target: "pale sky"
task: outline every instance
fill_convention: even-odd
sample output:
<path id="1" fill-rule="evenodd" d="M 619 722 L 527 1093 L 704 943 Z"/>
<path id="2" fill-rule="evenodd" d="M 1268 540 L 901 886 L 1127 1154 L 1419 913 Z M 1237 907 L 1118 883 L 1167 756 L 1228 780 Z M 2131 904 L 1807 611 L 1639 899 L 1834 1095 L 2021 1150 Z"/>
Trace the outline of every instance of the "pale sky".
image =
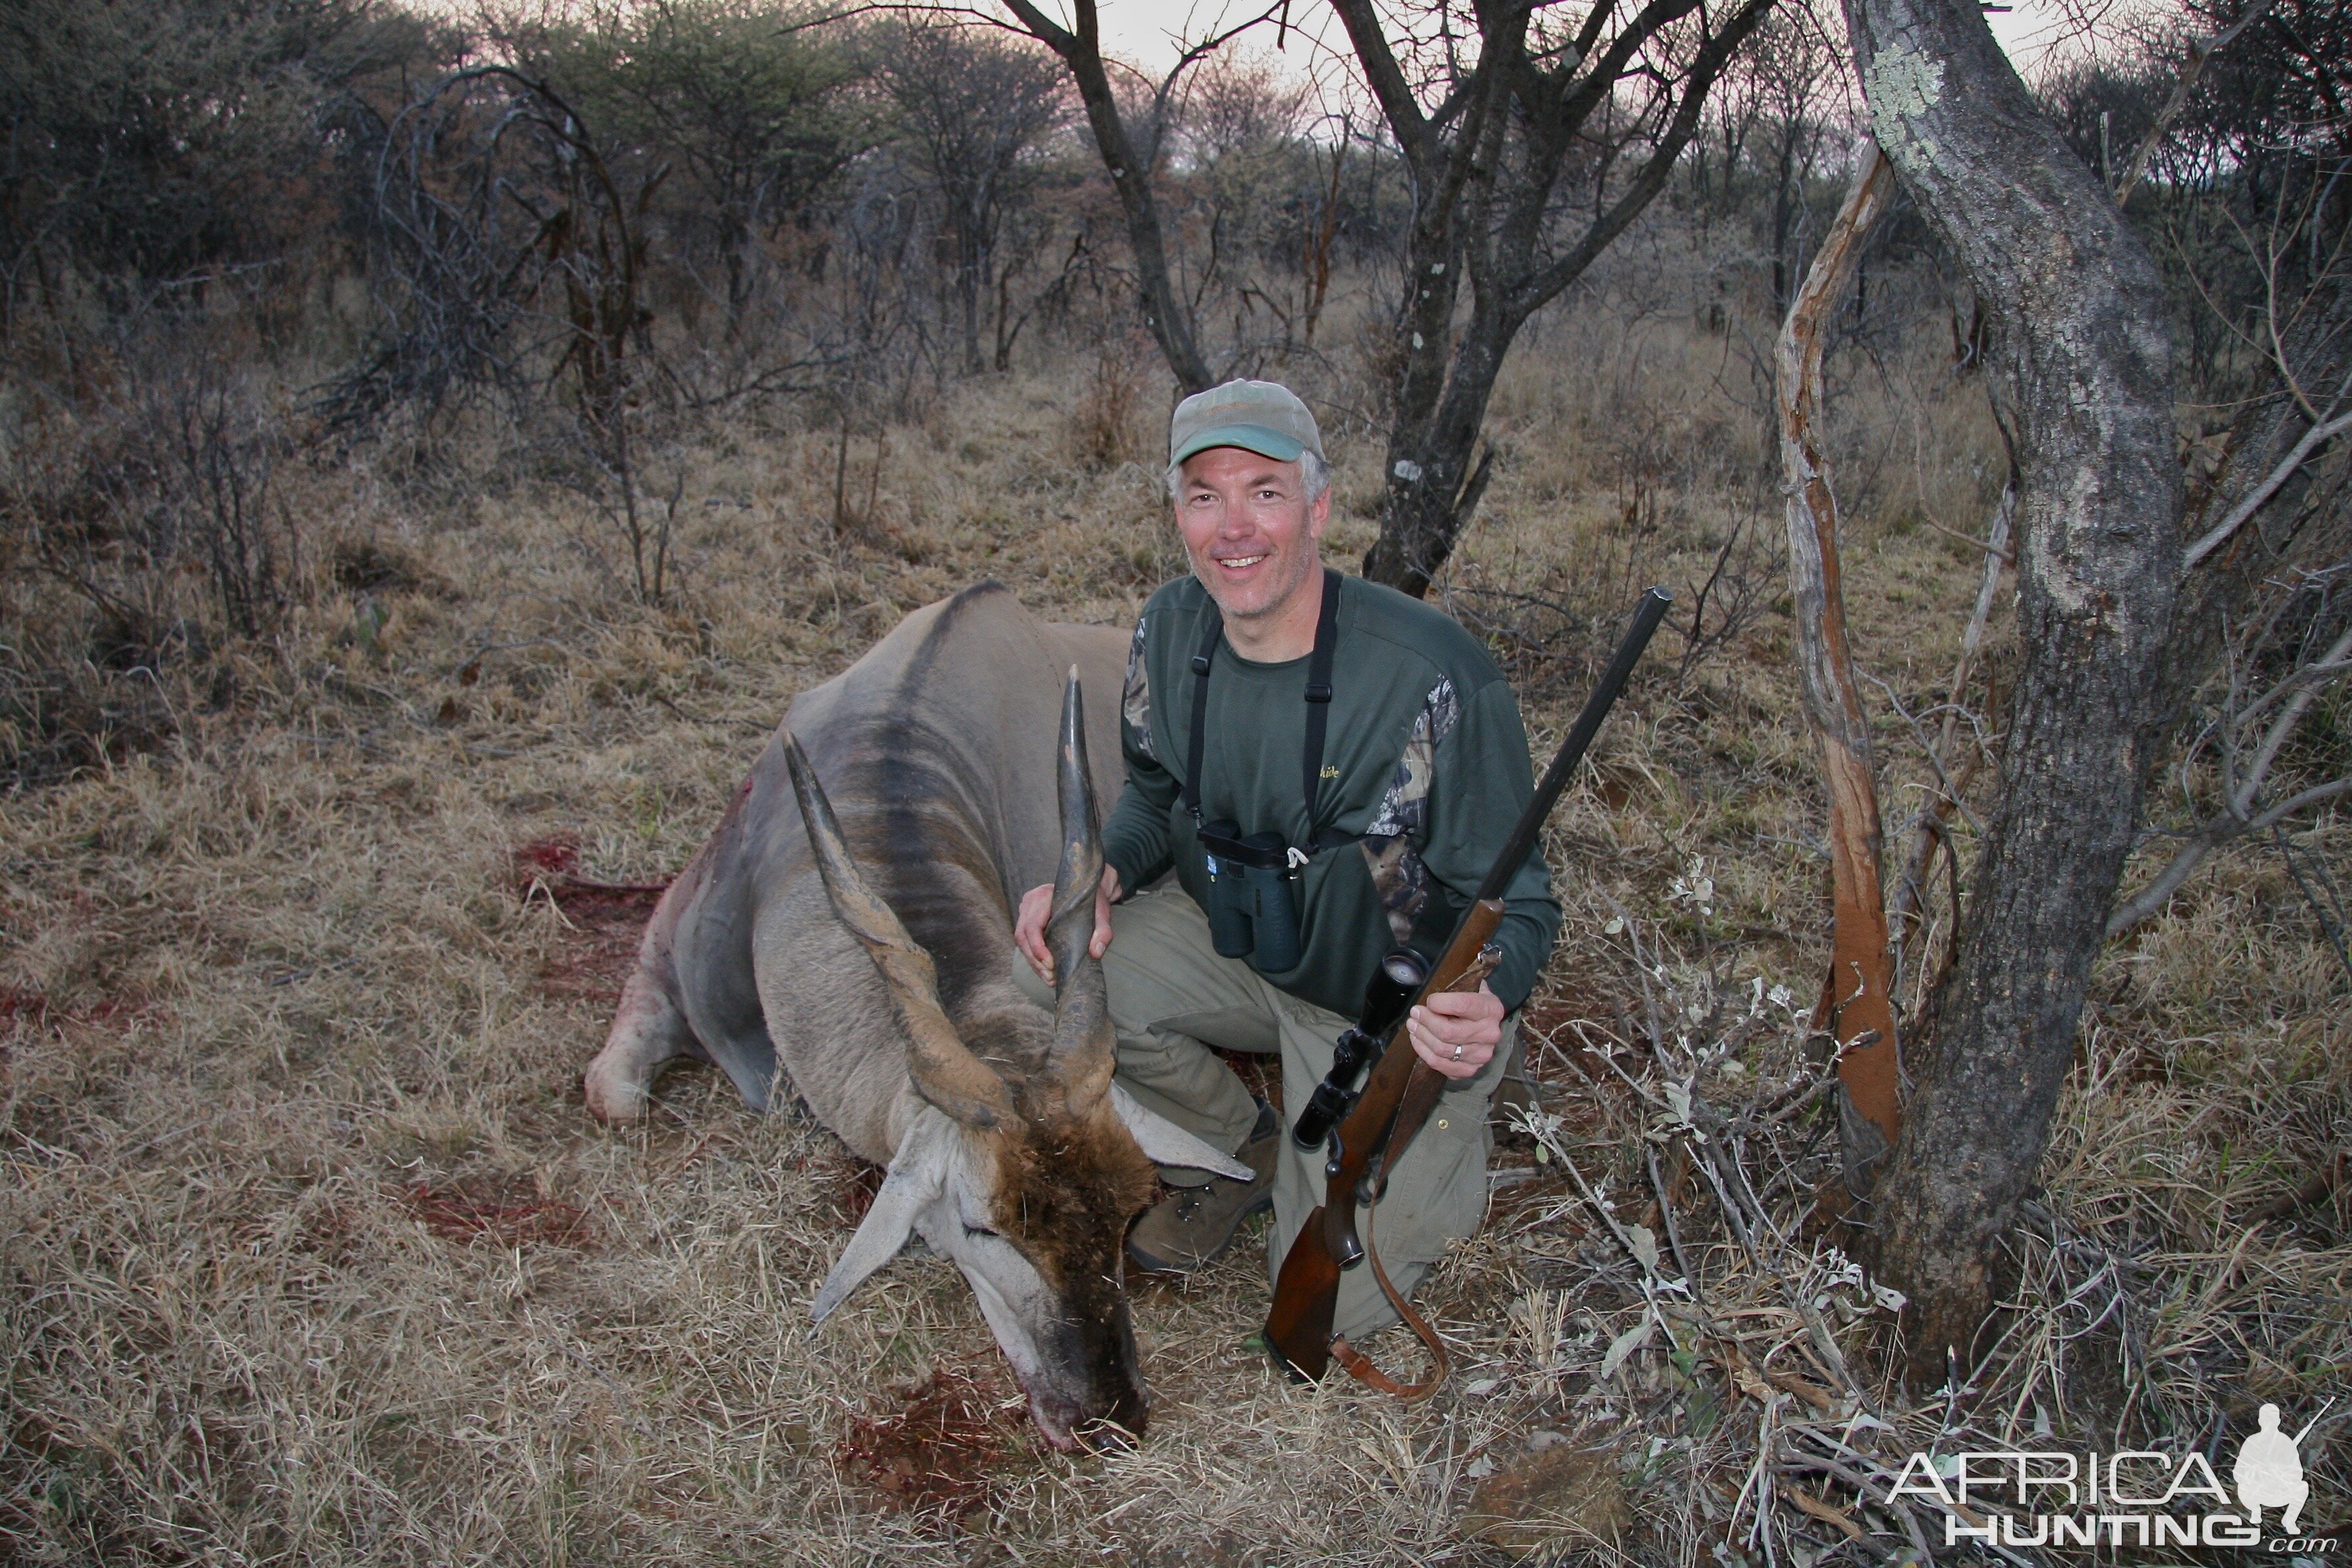
<path id="1" fill-rule="evenodd" d="M 1180 53 L 1176 35 L 1192 39 L 1255 15 L 1261 6 L 1227 0 L 1201 0 L 1190 5 L 1164 0 L 1100 0 L 1099 11 L 1107 51 L 1156 72 L 1165 71 Z M 2055 0 L 2015 0 L 2013 10 L 1989 16 L 1996 37 L 2029 79 L 2045 51 L 2076 36 L 2076 26 Z M 1328 38 L 1329 47 L 1345 47 L 1345 36 L 1328 8 L 1318 0 L 1293 0 L 1290 17 L 1294 33 L 1277 60 L 1297 60 L 1302 70 L 1317 53 L 1316 39 Z M 1272 54 L 1272 31 L 1260 30 L 1255 37 L 1255 48 Z M 1068 6 L 1047 0 L 1048 12 L 1067 18 Z M 2103 11 L 2117 4 L 2117 0 L 2087 0 Z"/>

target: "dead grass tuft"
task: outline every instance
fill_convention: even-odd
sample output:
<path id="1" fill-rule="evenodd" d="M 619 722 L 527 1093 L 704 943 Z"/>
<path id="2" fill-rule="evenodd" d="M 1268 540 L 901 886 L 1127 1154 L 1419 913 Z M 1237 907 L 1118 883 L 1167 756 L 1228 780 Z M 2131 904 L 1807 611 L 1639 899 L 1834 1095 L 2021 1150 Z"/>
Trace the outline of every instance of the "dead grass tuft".
<path id="1" fill-rule="evenodd" d="M 1465 1535 L 1495 1542 L 1516 1557 L 1553 1556 L 1564 1552 L 1612 1552 L 1621 1543 L 1632 1522 L 1618 1467 L 1610 1452 L 1577 1449 L 1552 1431 L 1541 1435 L 1555 1439 L 1481 1481 L 1470 1499 L 1462 1521 Z"/>
<path id="2" fill-rule="evenodd" d="M 427 594 L 438 597 L 453 597 L 455 590 L 413 550 L 400 542 L 370 537 L 336 540 L 329 553 L 329 570 L 335 587 L 348 594 Z"/>
<path id="3" fill-rule="evenodd" d="M 1146 405 L 1158 376 L 1149 342 L 1113 339 L 1099 347 L 1070 427 L 1071 453 L 1082 468 L 1094 473 L 1118 468 L 1142 457 L 1153 443 L 1146 430 Z"/>

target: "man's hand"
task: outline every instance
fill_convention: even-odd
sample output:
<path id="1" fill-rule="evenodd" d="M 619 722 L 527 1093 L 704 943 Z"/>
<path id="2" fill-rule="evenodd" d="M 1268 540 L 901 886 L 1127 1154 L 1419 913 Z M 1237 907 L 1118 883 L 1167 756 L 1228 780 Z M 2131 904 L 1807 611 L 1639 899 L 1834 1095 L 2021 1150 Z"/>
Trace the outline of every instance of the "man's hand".
<path id="1" fill-rule="evenodd" d="M 1055 984 L 1053 958 L 1045 943 L 1045 928 L 1052 911 L 1053 888 L 1050 883 L 1037 886 L 1023 896 L 1014 928 L 1015 944 L 1047 984 Z M 1106 864 L 1097 895 L 1095 929 L 1089 946 L 1090 956 L 1100 958 L 1112 940 L 1109 908 L 1121 895 L 1117 868 Z"/>
<path id="2" fill-rule="evenodd" d="M 1422 1061 L 1450 1079 L 1472 1078 L 1492 1059 L 1500 1039 L 1506 1008 L 1484 984 L 1475 993 L 1446 992 L 1433 994 L 1408 1014 L 1407 1029 L 1413 1049 Z"/>

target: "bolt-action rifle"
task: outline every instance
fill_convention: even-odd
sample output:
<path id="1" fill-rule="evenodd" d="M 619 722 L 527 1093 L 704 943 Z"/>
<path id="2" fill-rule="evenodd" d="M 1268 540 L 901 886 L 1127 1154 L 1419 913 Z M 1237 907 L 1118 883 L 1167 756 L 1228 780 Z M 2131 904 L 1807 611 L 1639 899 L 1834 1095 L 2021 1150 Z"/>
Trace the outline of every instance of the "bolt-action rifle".
<path id="1" fill-rule="evenodd" d="M 1338 1118 L 1328 1145 L 1326 1200 L 1308 1217 L 1282 1263 L 1264 1337 L 1273 1361 L 1296 1381 L 1319 1381 L 1335 1356 L 1360 1382 L 1410 1399 L 1432 1392 L 1444 1380 L 1448 1364 L 1442 1340 L 1392 1287 L 1373 1247 L 1371 1217 L 1393 1170 L 1449 1081 L 1395 1040 L 1412 1006 L 1439 992 L 1476 990 L 1501 954 L 1490 942 L 1505 912 L 1504 894 L 1538 840 L 1540 829 L 1672 602 L 1665 589 L 1653 587 L 1642 596 L 1623 641 L 1555 756 L 1443 953 L 1402 1007 L 1390 993 L 1400 989 L 1395 963 L 1384 963 L 1369 990 L 1365 1017 L 1345 1038 L 1331 1072 L 1301 1117 L 1298 1132 L 1309 1144 Z M 1400 1384 L 1331 1331 L 1339 1275 L 1368 1258 L 1383 1294 L 1432 1352 L 1435 1370 L 1423 1384 Z M 1371 1071 L 1359 1092 L 1349 1083 L 1369 1058 Z M 1360 1206 L 1367 1211 L 1361 1238 L 1356 1224 Z"/>

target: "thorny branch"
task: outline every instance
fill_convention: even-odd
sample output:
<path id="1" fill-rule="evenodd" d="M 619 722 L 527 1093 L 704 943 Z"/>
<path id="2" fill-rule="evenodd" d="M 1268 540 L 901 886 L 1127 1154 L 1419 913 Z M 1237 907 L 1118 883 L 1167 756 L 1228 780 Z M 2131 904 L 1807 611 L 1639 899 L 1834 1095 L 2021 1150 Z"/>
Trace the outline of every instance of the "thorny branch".
<path id="1" fill-rule="evenodd" d="M 2195 805 L 2201 770 L 2210 766 L 2215 774 L 2221 801 L 2193 827 L 2159 835 L 2184 839 L 2169 861 L 2147 885 L 2115 908 L 2106 925 L 2110 940 L 2159 913 L 2176 891 L 2213 851 L 2245 836 L 2273 832 L 2300 814 L 2352 793 L 2352 773 L 2305 784 L 2283 799 L 2268 800 L 2265 794 L 2283 754 L 2320 699 L 2352 668 L 2352 621 L 2318 655 L 2302 659 L 2255 696 L 2248 693 L 2249 675 L 2259 666 L 2290 597 L 2255 625 L 2230 653 L 2221 711 L 2182 752 L 2176 767 L 2183 799 Z M 2306 574 L 2302 587 L 2326 605 L 2333 602 L 2339 569 Z"/>

